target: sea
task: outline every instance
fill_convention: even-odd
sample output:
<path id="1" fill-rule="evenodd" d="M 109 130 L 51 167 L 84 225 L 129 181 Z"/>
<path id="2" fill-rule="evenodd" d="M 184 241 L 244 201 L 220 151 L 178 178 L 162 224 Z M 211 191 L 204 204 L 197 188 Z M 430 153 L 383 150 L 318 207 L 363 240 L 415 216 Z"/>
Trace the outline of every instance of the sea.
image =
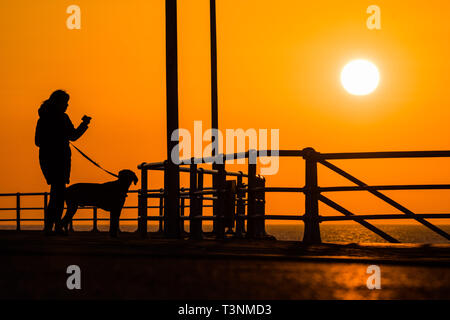
<path id="1" fill-rule="evenodd" d="M 371 231 L 358 224 L 340 223 L 329 224 L 323 223 L 320 225 L 322 242 L 339 243 L 386 243 L 387 241 Z M 378 228 L 400 241 L 402 243 L 423 243 L 436 244 L 440 243 L 449 244 L 449 241 L 422 225 L 418 224 L 378 224 L 372 223 Z M 303 237 L 303 223 L 279 224 L 274 224 L 266 223 L 266 233 L 273 236 L 278 240 L 291 241 L 301 241 Z M 74 231 L 88 231 L 92 229 L 92 225 L 78 224 L 74 222 Z M 125 232 L 131 232 L 136 231 L 136 224 L 121 224 L 121 230 Z M 38 230 L 42 229 L 42 225 L 23 225 L 22 230 Z M 158 223 L 150 222 L 148 228 L 150 232 L 158 231 Z M 450 224 L 442 224 L 437 226 L 446 232 L 450 234 Z M 203 230 L 207 232 L 212 230 L 212 225 L 205 223 Z M 109 225 L 105 224 L 98 227 L 100 231 L 107 231 Z M 15 229 L 14 225 L 2 225 L 0 229 Z M 186 223 L 185 231 L 189 231 L 189 227 Z"/>

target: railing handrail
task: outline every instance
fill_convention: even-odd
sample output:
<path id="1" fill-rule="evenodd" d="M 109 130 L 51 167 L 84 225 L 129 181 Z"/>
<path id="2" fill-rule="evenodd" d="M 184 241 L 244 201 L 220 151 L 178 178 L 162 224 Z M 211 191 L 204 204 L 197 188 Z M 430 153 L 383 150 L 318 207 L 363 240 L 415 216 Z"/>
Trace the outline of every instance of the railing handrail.
<path id="1" fill-rule="evenodd" d="M 215 162 L 221 159 L 225 161 L 243 159 L 250 158 L 250 153 L 255 152 L 254 156 L 259 157 L 271 157 L 275 156 L 280 157 L 301 157 L 305 154 L 303 150 L 249 150 L 245 152 L 232 153 L 228 154 L 220 154 L 216 156 L 205 157 L 199 158 L 193 158 L 180 160 L 180 165 L 189 165 L 193 163 L 198 164 L 210 164 Z M 144 162 L 138 165 L 138 169 L 144 169 L 155 170 L 164 166 L 165 162 L 156 162 L 148 163 Z"/>
<path id="2" fill-rule="evenodd" d="M 423 158 L 446 157 L 450 157 L 450 150 L 436 150 L 432 151 L 392 151 L 370 152 L 355 152 L 333 153 L 325 153 L 315 152 L 317 158 L 322 160 L 343 159 L 355 159 L 404 158 Z M 188 165 L 192 163 L 201 164 L 205 164 L 212 163 L 219 159 L 227 161 L 230 160 L 245 159 L 250 157 L 250 153 L 254 151 L 256 157 L 303 157 L 307 151 L 308 148 L 301 150 L 249 150 L 245 152 L 232 153 L 228 154 L 220 154 L 214 157 L 193 158 L 180 160 L 180 165 Z M 137 166 L 140 169 L 148 169 L 153 170 L 160 167 L 163 167 L 165 162 L 159 162 L 147 163 L 145 162 Z"/>

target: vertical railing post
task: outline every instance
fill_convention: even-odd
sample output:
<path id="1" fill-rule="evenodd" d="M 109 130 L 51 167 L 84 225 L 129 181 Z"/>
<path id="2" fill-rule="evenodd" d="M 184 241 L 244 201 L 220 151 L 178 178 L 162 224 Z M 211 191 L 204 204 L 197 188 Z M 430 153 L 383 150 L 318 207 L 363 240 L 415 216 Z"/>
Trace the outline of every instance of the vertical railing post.
<path id="1" fill-rule="evenodd" d="M 160 189 L 159 206 L 159 227 L 158 231 L 161 232 L 163 232 L 163 227 L 164 209 L 164 189 L 162 188 Z"/>
<path id="2" fill-rule="evenodd" d="M 257 187 L 261 189 L 257 191 L 257 208 L 258 220 L 257 218 L 258 226 L 257 230 L 258 228 L 257 236 L 260 237 L 264 237 L 266 233 L 265 230 L 265 189 L 264 191 L 265 185 L 265 178 L 260 176 L 257 180 Z"/>
<path id="3" fill-rule="evenodd" d="M 138 231 L 144 238 L 147 234 L 147 220 L 148 212 L 147 214 L 148 206 L 148 170 L 145 166 L 145 163 L 143 163 L 140 168 L 141 170 L 141 189 L 139 190 L 138 203 L 139 201 L 138 210 Z"/>
<path id="4" fill-rule="evenodd" d="M 248 198 L 247 196 L 248 201 L 247 208 L 247 238 L 253 238 L 256 236 L 257 226 L 256 228 L 257 222 L 254 217 L 256 214 L 256 195 L 255 191 L 256 183 L 256 150 L 249 150 L 248 167 Z"/>
<path id="5" fill-rule="evenodd" d="M 16 198 L 16 230 L 19 231 L 21 230 L 21 214 L 20 193 L 17 193 Z"/>
<path id="6" fill-rule="evenodd" d="M 167 234 L 168 230 L 168 200 L 167 196 L 168 186 L 168 171 L 167 160 L 165 160 L 164 163 L 164 168 L 163 172 L 164 178 L 164 205 L 163 224 L 163 230 L 164 234 Z"/>
<path id="7" fill-rule="evenodd" d="M 198 204 L 198 200 L 197 202 L 198 195 L 196 194 L 198 185 L 197 176 L 198 178 L 197 171 L 197 166 L 192 159 L 190 166 L 190 187 L 189 191 L 190 197 L 190 214 L 189 212 L 190 220 L 190 239 L 202 239 L 201 224 L 198 223 L 202 221 L 196 217 L 199 217 Z"/>
<path id="8" fill-rule="evenodd" d="M 226 179 L 224 158 L 222 156 L 222 163 L 215 166 L 218 171 L 216 178 L 216 193 L 217 199 L 215 202 L 216 228 L 215 233 L 217 239 L 223 239 L 225 236 L 224 212 L 225 208 L 225 197 Z"/>
<path id="9" fill-rule="evenodd" d="M 317 152 L 312 148 L 305 148 L 303 157 L 306 161 L 305 184 L 305 203 L 304 226 L 304 233 L 303 242 L 308 243 L 321 243 L 321 239 L 319 221 L 319 195 L 318 188 L 317 165 Z"/>
<path id="10" fill-rule="evenodd" d="M 73 223 L 73 219 L 71 219 L 69 225 L 69 230 L 70 232 L 74 232 Z"/>
<path id="11" fill-rule="evenodd" d="M 240 170 L 240 174 L 237 178 L 237 191 L 236 214 L 236 237 L 241 238 L 243 237 L 243 233 L 245 232 L 245 203 L 244 201 L 245 193 L 243 181 L 243 174 Z"/>
<path id="12" fill-rule="evenodd" d="M 185 222 L 184 218 L 185 214 L 185 195 L 180 195 L 180 233 L 183 235 L 185 232 Z M 186 189 L 182 188 L 181 188 L 181 192 L 184 193 Z"/>
<path id="13" fill-rule="evenodd" d="M 178 166 L 166 160 L 164 162 L 164 232 L 167 237 L 172 238 L 178 238 L 180 235 L 180 211 L 179 204 L 180 206 L 179 177 L 179 171 Z"/>
<path id="14" fill-rule="evenodd" d="M 93 227 L 92 232 L 98 232 L 98 222 L 97 207 L 93 207 Z"/>
<path id="15" fill-rule="evenodd" d="M 219 207 L 217 198 L 212 201 L 212 212 L 213 216 L 217 217 L 218 215 L 218 211 Z M 212 174 L 212 188 L 217 191 L 218 189 L 218 175 L 216 174 Z M 212 233 L 215 234 L 217 233 L 217 219 L 213 219 L 212 224 Z M 218 170 L 218 164 L 215 163 L 215 160 L 212 164 L 212 170 Z M 217 192 L 212 195 L 214 196 L 218 196 Z"/>
<path id="16" fill-rule="evenodd" d="M 46 192 L 44 192 L 44 232 L 46 229 L 46 225 L 48 217 L 47 215 L 48 203 L 48 193 Z"/>
<path id="17" fill-rule="evenodd" d="M 225 210 L 224 215 L 224 225 L 227 230 L 227 233 L 232 233 L 235 226 L 236 216 L 236 180 L 226 180 L 225 205 L 224 206 Z"/>
<path id="18" fill-rule="evenodd" d="M 196 228 L 198 227 L 201 236 L 202 238 L 203 228 L 203 220 L 199 218 L 202 217 L 203 213 L 203 194 L 201 194 L 197 196 L 197 205 L 196 205 L 198 217 L 199 217 Z M 197 190 L 199 191 L 203 191 L 204 183 L 204 170 L 203 168 L 199 168 L 199 170 L 197 178 Z"/>

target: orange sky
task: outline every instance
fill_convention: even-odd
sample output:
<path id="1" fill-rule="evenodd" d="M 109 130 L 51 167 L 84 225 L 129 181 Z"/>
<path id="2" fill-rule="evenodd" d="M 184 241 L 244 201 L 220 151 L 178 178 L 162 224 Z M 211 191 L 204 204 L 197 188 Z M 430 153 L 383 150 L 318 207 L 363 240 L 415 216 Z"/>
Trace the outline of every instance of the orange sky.
<path id="1" fill-rule="evenodd" d="M 450 4 L 440 1 L 372 1 L 350 0 L 345 1 L 247 0 L 217 0 L 219 111 L 219 128 L 257 128 L 280 129 L 280 149 L 301 149 L 309 145 L 322 152 L 425 150 L 450 150 L 449 104 L 450 56 L 450 26 L 447 14 Z M 48 189 L 38 165 L 38 149 L 33 145 L 38 106 L 55 89 L 65 89 L 71 96 L 68 113 L 76 126 L 85 113 L 93 117 L 90 129 L 76 144 L 110 170 L 133 169 L 141 162 L 161 161 L 165 156 L 165 73 L 164 0 L 118 1 L 3 0 L 0 4 L 0 103 L 3 112 L 0 139 L 4 151 L 0 160 L 0 192 L 43 191 Z M 192 129 L 194 120 L 203 120 L 206 128 L 210 123 L 209 0 L 178 0 L 180 127 Z M 334 162 L 369 184 L 450 183 L 449 159 L 427 160 L 363 160 Z M 381 74 L 380 86 L 373 94 L 362 97 L 350 96 L 339 83 L 339 72 L 347 62 L 356 58 L 369 59 L 378 66 Z M 448 212 L 450 208 L 449 192 L 429 191 L 385 192 L 415 212 Z M 396 211 L 363 193 L 329 195 L 356 213 L 390 213 Z M 281 160 L 279 175 L 267 177 L 269 186 L 304 186 L 303 160 Z M 74 152 L 71 182 L 102 182 L 111 179 Z M 269 195 L 267 213 L 304 213 L 303 197 L 296 195 Z M 80 5 L 82 18 L 81 30 L 68 30 L 66 8 L 72 4 Z M 368 30 L 366 8 L 374 3 L 381 8 L 382 30 Z M 320 169 L 320 185 L 350 184 L 325 170 Z"/>

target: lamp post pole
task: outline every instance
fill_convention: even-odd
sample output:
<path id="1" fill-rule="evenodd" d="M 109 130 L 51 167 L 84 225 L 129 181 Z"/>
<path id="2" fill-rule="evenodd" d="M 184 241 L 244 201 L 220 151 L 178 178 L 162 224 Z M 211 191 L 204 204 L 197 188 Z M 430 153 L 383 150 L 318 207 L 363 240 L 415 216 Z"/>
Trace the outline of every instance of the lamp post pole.
<path id="1" fill-rule="evenodd" d="M 216 25 L 216 0 L 210 0 L 210 40 L 211 62 L 211 121 L 213 154 L 211 155 L 215 158 L 218 154 L 219 145 L 217 129 L 218 131 L 218 106 L 217 73 L 217 48 Z M 218 200 L 213 200 L 213 215 L 218 217 L 220 210 Z M 217 191 L 219 186 L 217 175 L 213 175 L 212 179 L 213 187 Z M 213 232 L 217 232 L 217 218 L 213 222 Z M 219 166 L 214 161 L 212 166 L 214 170 L 219 170 Z"/>
<path id="2" fill-rule="evenodd" d="M 180 236 L 179 183 L 180 183 L 179 174 L 179 168 L 172 158 L 172 154 L 178 158 L 178 133 L 172 141 L 172 134 L 177 130 L 179 125 L 178 118 L 178 81 L 177 50 L 177 0 L 166 0 L 165 5 L 166 31 L 166 114 L 167 146 L 167 163 L 165 179 L 167 179 L 165 187 L 164 220 L 164 230 L 167 237 L 176 237 Z"/>
<path id="3" fill-rule="evenodd" d="M 218 129 L 218 101 L 217 78 L 217 48 L 216 25 L 216 0 L 210 0 L 210 36 L 211 58 L 211 129 Z M 215 152 L 214 156 L 218 154 L 218 141 L 215 140 L 214 142 L 215 149 L 214 147 Z"/>

